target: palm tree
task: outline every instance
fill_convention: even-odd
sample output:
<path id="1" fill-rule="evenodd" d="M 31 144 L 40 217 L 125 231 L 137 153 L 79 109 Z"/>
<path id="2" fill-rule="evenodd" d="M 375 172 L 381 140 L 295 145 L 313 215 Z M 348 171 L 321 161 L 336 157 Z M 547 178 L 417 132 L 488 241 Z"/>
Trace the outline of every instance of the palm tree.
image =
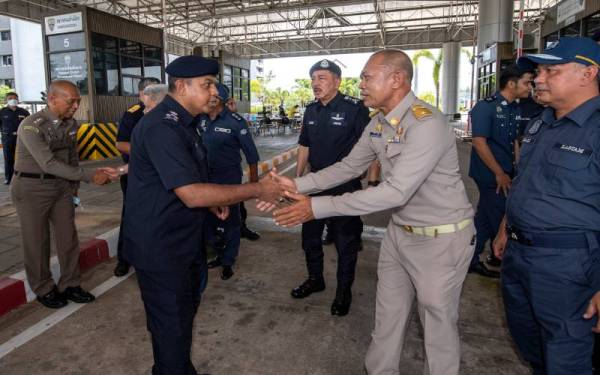
<path id="1" fill-rule="evenodd" d="M 430 50 L 421 50 L 416 53 L 415 54 L 412 59 L 413 63 L 413 66 L 415 66 L 415 72 L 414 76 L 416 77 L 418 72 L 418 60 L 423 57 L 431 60 L 434 64 L 433 69 L 433 78 L 435 89 L 435 97 L 436 107 L 439 107 L 439 101 L 440 79 L 440 73 L 442 64 L 443 54 L 440 48 L 439 54 L 435 57 Z M 415 93 L 417 90 L 418 82 L 415 77 Z"/>

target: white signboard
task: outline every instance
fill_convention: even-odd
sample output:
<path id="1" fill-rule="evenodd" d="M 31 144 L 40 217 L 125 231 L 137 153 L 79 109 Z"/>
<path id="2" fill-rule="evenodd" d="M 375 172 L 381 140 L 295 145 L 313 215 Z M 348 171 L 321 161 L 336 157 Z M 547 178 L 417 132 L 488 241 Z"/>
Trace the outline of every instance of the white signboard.
<path id="1" fill-rule="evenodd" d="M 82 20 L 82 12 L 77 12 L 75 13 L 63 14 L 61 15 L 45 17 L 45 27 L 46 35 L 60 34 L 65 33 L 80 31 L 82 31 L 83 27 Z"/>
<path id="2" fill-rule="evenodd" d="M 557 24 L 568 19 L 573 19 L 575 15 L 585 9 L 585 0 L 563 0 L 558 4 L 557 9 Z"/>

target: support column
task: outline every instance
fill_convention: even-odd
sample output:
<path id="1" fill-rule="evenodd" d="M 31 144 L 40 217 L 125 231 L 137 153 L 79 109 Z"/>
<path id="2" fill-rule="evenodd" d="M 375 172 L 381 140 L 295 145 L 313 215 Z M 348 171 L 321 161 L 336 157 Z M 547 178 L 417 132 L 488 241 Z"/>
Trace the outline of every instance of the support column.
<path id="1" fill-rule="evenodd" d="M 479 0 L 478 25 L 478 36 L 477 45 L 479 53 L 492 44 L 496 42 L 505 42 L 512 41 L 513 33 L 512 28 L 514 5 L 514 0 Z"/>
<path id="2" fill-rule="evenodd" d="M 443 56 L 442 67 L 441 92 L 440 93 L 442 101 L 442 112 L 449 117 L 451 117 L 458 112 L 458 102 L 457 104 L 458 90 L 459 68 L 461 48 L 460 42 L 444 42 L 442 49 Z"/>

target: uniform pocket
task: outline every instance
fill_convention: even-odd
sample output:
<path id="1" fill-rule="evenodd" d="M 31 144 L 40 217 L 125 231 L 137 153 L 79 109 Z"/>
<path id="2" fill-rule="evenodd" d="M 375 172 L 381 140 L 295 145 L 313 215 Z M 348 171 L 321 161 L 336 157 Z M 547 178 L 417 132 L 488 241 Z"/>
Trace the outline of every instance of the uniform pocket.
<path id="1" fill-rule="evenodd" d="M 386 149 L 386 154 L 387 158 L 392 159 L 400 155 L 404 147 L 404 143 L 388 143 Z"/>
<path id="2" fill-rule="evenodd" d="M 562 195 L 569 196 L 574 191 L 579 191 L 586 188 L 589 181 L 594 181 L 588 170 L 593 154 L 590 150 L 576 148 L 576 151 L 564 151 L 556 146 L 549 151 L 547 156 L 547 160 L 550 168 L 547 172 L 546 177 L 550 178 L 551 184 L 550 189 Z"/>

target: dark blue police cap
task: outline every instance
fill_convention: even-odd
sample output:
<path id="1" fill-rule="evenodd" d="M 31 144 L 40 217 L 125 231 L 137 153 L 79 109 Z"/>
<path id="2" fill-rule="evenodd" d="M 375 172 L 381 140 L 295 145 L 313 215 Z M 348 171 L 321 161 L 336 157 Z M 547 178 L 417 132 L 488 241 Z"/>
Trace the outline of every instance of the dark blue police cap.
<path id="1" fill-rule="evenodd" d="M 573 62 L 600 67 L 600 46 L 592 39 L 585 37 L 561 37 L 558 41 L 552 42 L 547 46 L 541 54 L 530 54 L 520 57 L 517 61 L 518 66 L 522 68 L 529 69 L 535 68 L 539 64 L 555 65 Z"/>
<path id="2" fill-rule="evenodd" d="M 313 72 L 319 70 L 327 70 L 335 74 L 340 77 L 341 77 L 341 69 L 337 64 L 332 61 L 325 59 L 322 60 L 316 63 L 310 68 L 309 75 L 312 76 Z"/>
<path id="3" fill-rule="evenodd" d="M 218 96 L 223 102 L 224 102 L 228 100 L 229 98 L 229 90 L 226 86 L 221 83 L 217 83 L 216 88 L 217 86 Z"/>
<path id="4" fill-rule="evenodd" d="M 189 78 L 210 75 L 217 75 L 219 71 L 219 68 L 217 60 L 194 55 L 188 55 L 177 58 L 165 67 L 165 72 L 171 76 L 182 78 Z"/>

